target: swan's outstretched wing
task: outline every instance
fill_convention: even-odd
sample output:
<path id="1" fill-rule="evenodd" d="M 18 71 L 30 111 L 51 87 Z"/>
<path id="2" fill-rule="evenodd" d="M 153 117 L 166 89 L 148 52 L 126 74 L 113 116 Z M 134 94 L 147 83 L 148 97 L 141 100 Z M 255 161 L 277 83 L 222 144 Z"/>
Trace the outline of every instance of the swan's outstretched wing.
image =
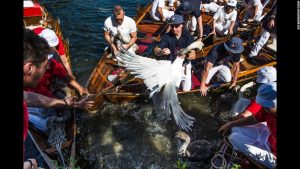
<path id="1" fill-rule="evenodd" d="M 172 113 L 177 125 L 182 129 L 187 131 L 191 130 L 191 126 L 193 125 L 194 118 L 186 114 L 181 107 L 177 97 L 175 82 L 176 80 L 172 78 L 171 73 L 175 71 L 179 71 L 179 78 L 181 78 L 182 62 L 175 63 L 180 65 L 176 67 L 176 70 L 174 70 L 174 65 L 172 66 L 170 61 L 159 61 L 152 59 L 139 56 L 129 52 L 121 48 L 121 52 L 119 57 L 123 59 L 125 64 L 126 69 L 131 70 L 133 74 L 136 74 L 136 77 L 144 79 L 144 82 L 151 91 L 150 95 L 153 99 L 155 109 L 158 114 L 163 115 L 167 117 Z M 164 86 L 162 93 L 160 90 Z M 155 92 L 156 94 L 152 97 Z"/>
<path id="2" fill-rule="evenodd" d="M 159 60 L 157 60 L 150 58 L 143 57 L 129 52 L 123 49 L 121 49 L 121 51 L 118 56 L 122 59 L 125 64 L 126 69 L 131 71 L 132 72 L 130 73 L 135 75 L 135 77 L 143 79 L 145 84 L 150 92 L 149 96 L 152 97 L 155 92 L 159 92 L 164 85 L 169 81 L 170 81 L 171 65 L 171 61 Z"/>

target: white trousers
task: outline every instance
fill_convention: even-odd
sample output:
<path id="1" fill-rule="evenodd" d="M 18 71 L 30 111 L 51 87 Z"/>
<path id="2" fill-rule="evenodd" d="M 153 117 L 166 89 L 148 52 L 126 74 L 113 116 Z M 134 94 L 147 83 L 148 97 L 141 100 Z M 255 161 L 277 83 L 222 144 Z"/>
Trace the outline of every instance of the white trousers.
<path id="1" fill-rule="evenodd" d="M 184 92 L 185 91 L 189 91 L 191 90 L 192 82 L 191 72 L 192 66 L 190 62 L 188 65 L 187 63 L 187 65 L 183 67 L 182 71 L 182 75 L 181 84 Z"/>
<path id="2" fill-rule="evenodd" d="M 251 50 L 250 55 L 249 53 L 249 57 L 253 57 L 257 56 L 258 53 L 261 49 L 267 42 L 270 36 L 271 36 L 275 38 L 277 38 L 276 34 L 271 34 L 267 31 L 263 29 L 262 33 L 259 39 Z"/>
<path id="3" fill-rule="evenodd" d="M 270 133 L 267 126 L 266 127 L 266 123 L 260 123 L 258 124 L 249 126 L 241 127 L 233 127 L 232 130 L 231 134 L 229 136 L 229 140 L 232 145 L 233 145 L 234 149 L 239 151 L 247 155 L 252 159 L 265 166 L 269 168 L 276 168 L 276 157 L 271 153 L 271 149 L 268 142 L 268 137 Z"/>
<path id="4" fill-rule="evenodd" d="M 230 69 L 226 66 L 224 65 L 220 65 L 218 66 L 213 67 L 209 70 L 208 75 L 206 80 L 206 84 L 208 84 L 213 76 L 217 73 L 218 73 L 218 81 L 229 82 L 230 82 L 232 77 Z"/>
<path id="5" fill-rule="evenodd" d="M 217 23 L 219 22 L 216 23 L 215 28 L 216 32 L 217 32 L 222 35 L 227 35 L 228 34 L 228 30 L 230 26 L 231 21 L 229 20 L 225 23 Z"/>
<path id="6" fill-rule="evenodd" d="M 208 4 L 202 4 L 202 8 L 203 6 L 205 8 L 205 12 L 208 12 L 215 13 L 220 6 L 217 4 L 213 2 L 212 2 Z"/>
<path id="7" fill-rule="evenodd" d="M 175 14 L 174 11 L 170 11 L 166 9 L 162 9 L 163 14 L 166 19 L 169 19 L 170 18 Z"/>
<path id="8" fill-rule="evenodd" d="M 194 16 L 189 20 L 187 22 L 186 27 L 189 31 L 190 30 L 194 32 L 196 30 L 197 26 L 197 20 Z"/>
<path id="9" fill-rule="evenodd" d="M 169 19 L 175 14 L 174 11 L 170 11 L 166 9 L 162 9 L 163 15 L 166 19 Z M 151 12 L 151 16 L 154 20 L 159 21 L 161 20 L 161 18 L 158 12 L 154 13 L 156 14 L 152 14 Z"/>
<path id="10" fill-rule="evenodd" d="M 257 14 L 254 18 L 255 21 L 261 21 L 261 20 L 264 16 L 262 15 L 263 11 L 263 7 L 261 6 L 260 5 L 257 13 Z M 254 14 L 254 9 L 250 10 L 248 9 L 247 11 L 246 9 L 243 19 L 246 20 L 250 18 L 252 18 L 252 17 Z"/>

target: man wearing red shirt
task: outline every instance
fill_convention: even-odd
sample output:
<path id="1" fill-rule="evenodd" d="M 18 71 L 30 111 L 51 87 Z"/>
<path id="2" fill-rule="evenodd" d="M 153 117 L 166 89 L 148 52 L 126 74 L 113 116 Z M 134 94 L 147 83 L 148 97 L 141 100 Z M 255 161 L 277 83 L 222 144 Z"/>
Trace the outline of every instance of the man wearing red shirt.
<path id="1" fill-rule="evenodd" d="M 275 82 L 271 83 L 267 83 L 262 85 L 258 88 L 258 92 L 255 101 L 250 104 L 246 111 L 252 112 L 252 115 L 247 117 L 236 120 L 229 122 L 222 126 L 220 128 L 218 132 L 226 133 L 230 129 L 232 129 L 229 138 L 230 143 L 233 145 L 234 149 L 240 151 L 259 163 L 269 168 L 276 168 L 276 161 L 277 151 L 276 147 L 277 135 L 277 114 L 277 90 L 277 86 Z M 266 129 L 261 122 L 266 122 L 269 131 L 265 130 Z"/>
<path id="2" fill-rule="evenodd" d="M 40 81 L 41 77 L 43 76 L 45 72 L 47 67 L 51 64 L 48 60 L 48 57 L 51 52 L 50 46 L 46 40 L 37 35 L 32 31 L 28 29 L 24 29 L 23 54 L 23 88 L 36 87 Z M 24 91 L 23 112 L 24 117 L 24 121 L 23 140 L 25 141 L 28 131 L 28 106 L 37 107 L 54 108 L 63 107 L 76 108 L 87 109 L 91 107 L 94 101 L 84 101 L 86 100 L 75 102 L 75 97 L 68 97 L 63 100 L 52 98 L 46 96 L 31 92 Z M 31 158 L 24 162 L 24 169 L 38 169 L 36 160 Z"/>
<path id="3" fill-rule="evenodd" d="M 42 77 L 46 70 L 47 62 L 47 57 L 50 52 L 50 48 L 47 42 L 42 38 L 36 35 L 31 31 L 27 29 L 24 29 L 23 55 L 24 60 L 23 63 L 23 83 L 24 87 L 35 87 L 38 83 L 39 79 Z M 28 113 L 27 106 L 25 101 L 23 101 L 23 115 L 24 119 L 23 140 L 24 142 L 27 135 L 28 129 Z M 37 169 L 37 164 L 35 159 L 29 159 L 24 162 L 24 169 L 31 168 Z"/>

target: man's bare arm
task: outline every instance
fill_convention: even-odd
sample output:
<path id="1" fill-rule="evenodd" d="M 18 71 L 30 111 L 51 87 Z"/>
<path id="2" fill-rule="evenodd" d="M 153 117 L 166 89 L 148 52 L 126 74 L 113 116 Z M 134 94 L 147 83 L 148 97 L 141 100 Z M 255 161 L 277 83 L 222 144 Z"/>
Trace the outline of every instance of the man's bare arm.
<path id="1" fill-rule="evenodd" d="M 128 48 L 129 48 L 136 42 L 137 38 L 137 31 L 130 33 L 131 40 L 130 41 L 128 44 Z"/>
<path id="2" fill-rule="evenodd" d="M 32 92 L 23 91 L 24 99 L 26 102 L 28 106 L 33 107 L 39 107 L 52 108 L 65 107 L 66 105 L 65 101 L 53 98 L 48 97 L 43 95 Z M 71 101 L 67 100 L 69 101 L 68 105 L 73 105 L 73 101 L 71 104 Z"/>

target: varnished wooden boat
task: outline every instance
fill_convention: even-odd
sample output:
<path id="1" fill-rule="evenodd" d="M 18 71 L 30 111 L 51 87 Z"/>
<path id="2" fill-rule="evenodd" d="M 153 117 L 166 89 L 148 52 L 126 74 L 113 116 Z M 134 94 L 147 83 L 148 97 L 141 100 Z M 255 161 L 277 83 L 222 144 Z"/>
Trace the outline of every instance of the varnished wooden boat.
<path id="1" fill-rule="evenodd" d="M 101 106 L 104 101 L 118 103 L 127 101 L 131 101 L 138 98 L 147 96 L 146 87 L 142 82 L 142 80 L 135 78 L 126 71 L 119 67 L 113 59 L 108 59 L 109 52 L 107 49 L 102 55 L 100 60 L 90 76 L 86 86 L 90 93 L 95 94 L 90 99 L 94 101 L 94 106 L 89 110 L 97 110 Z M 138 39 L 137 44 L 142 50 L 137 51 L 137 54 L 147 57 L 154 57 L 152 51 L 160 37 L 165 31 L 168 25 L 158 22 L 154 22 L 150 19 L 149 12 L 151 8 L 151 4 L 139 9 L 134 19 L 138 28 Z M 255 76 L 256 71 L 262 67 L 276 64 L 276 57 L 268 54 L 269 55 L 262 55 L 264 62 L 258 66 L 251 65 L 245 59 L 241 64 L 241 70 L 239 76 L 239 80 Z M 207 55 L 207 54 L 214 46 L 227 40 L 227 37 L 222 37 L 220 38 L 206 38 L 203 42 L 205 46 L 202 51 L 197 51 L 197 58 L 200 58 Z M 247 42 L 249 42 L 251 37 L 258 35 L 259 29 L 254 29 L 247 32 L 239 33 L 240 37 Z M 203 14 L 203 22 L 209 24 L 213 15 L 210 14 Z M 112 74 L 116 74 L 118 76 L 112 82 L 108 81 L 107 77 Z M 187 92 L 178 92 L 182 94 Z M 194 90 L 190 92 L 198 92 Z"/>
<path id="2" fill-rule="evenodd" d="M 25 13 L 25 9 L 27 13 L 23 17 L 24 27 L 30 28 L 38 26 L 43 26 L 51 29 L 55 31 L 57 35 L 61 38 L 65 46 L 66 56 L 71 66 L 69 48 L 69 41 L 63 37 L 61 30 L 60 23 L 59 19 L 55 20 L 51 15 L 46 9 L 46 8 L 41 5 L 36 1 L 32 1 L 34 2 L 34 9 L 27 8 L 27 9 L 24 8 L 24 15 Z M 33 127 L 29 125 L 29 131 L 28 137 L 30 137 L 33 142 L 38 150 L 44 161 L 49 169 L 56 169 L 57 167 L 53 160 L 59 160 L 58 164 L 62 167 L 62 164 L 59 157 L 58 157 L 56 148 L 54 146 L 50 147 L 47 142 L 48 136 L 44 133 Z M 67 139 L 62 145 L 62 151 L 66 164 L 68 168 L 73 168 L 73 163 L 68 162 L 71 159 L 75 159 L 75 153 L 76 131 L 76 126 L 75 113 L 73 110 L 70 124 L 69 122 L 65 127 L 66 139 Z M 75 95 L 74 89 L 70 91 L 69 95 Z"/>

